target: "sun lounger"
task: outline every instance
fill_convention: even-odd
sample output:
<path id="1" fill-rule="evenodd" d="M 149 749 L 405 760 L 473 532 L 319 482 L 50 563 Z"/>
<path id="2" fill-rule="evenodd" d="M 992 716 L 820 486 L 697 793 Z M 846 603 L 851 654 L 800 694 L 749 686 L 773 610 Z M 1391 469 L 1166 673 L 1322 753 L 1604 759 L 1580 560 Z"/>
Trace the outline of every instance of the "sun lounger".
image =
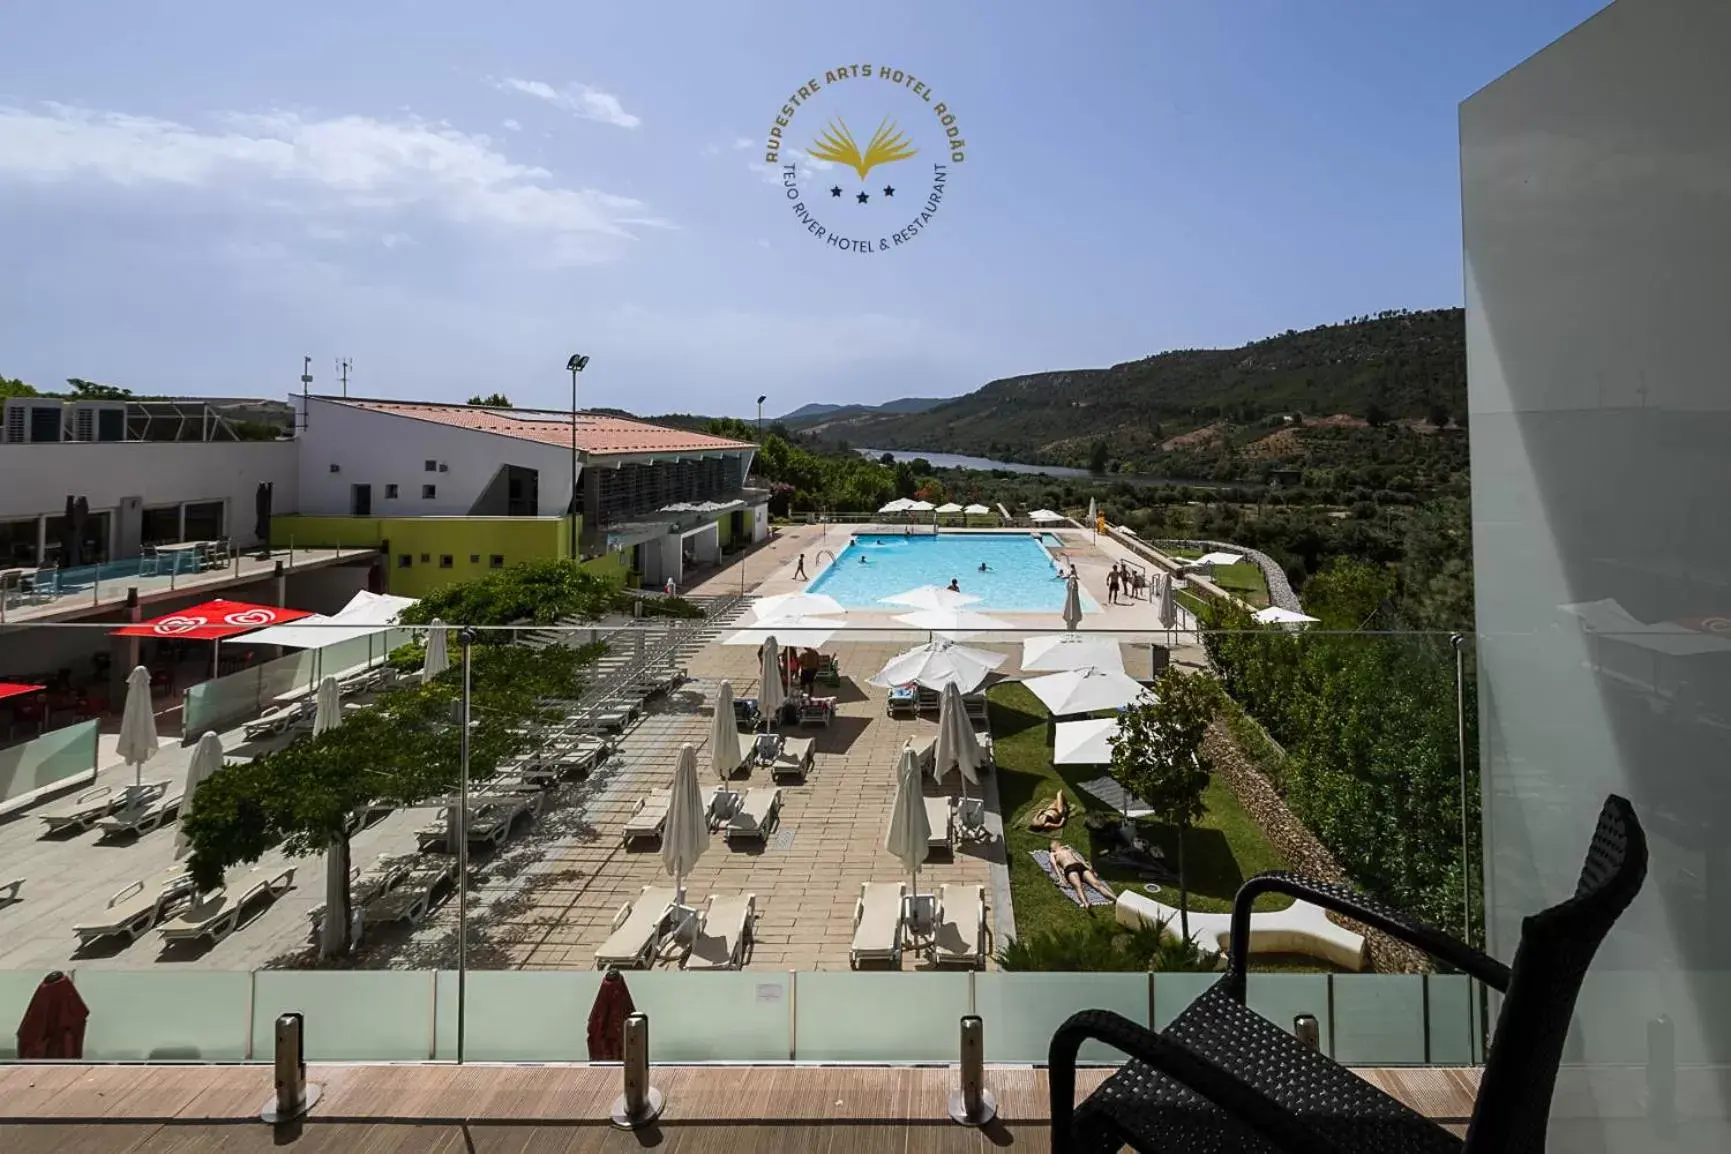
<path id="1" fill-rule="evenodd" d="M 350 870 L 350 911 L 364 909 L 368 904 L 396 887 L 410 874 L 415 858 L 393 858 L 382 857 L 365 871 L 355 868 Z M 308 914 L 311 936 L 316 938 L 321 934 L 327 907 L 323 902 L 311 909 Z"/>
<path id="2" fill-rule="evenodd" d="M 928 796 L 923 799 L 929 827 L 928 849 L 953 855 L 955 838 L 955 803 L 953 799 L 943 796 Z"/>
<path id="3" fill-rule="evenodd" d="M 627 821 L 622 834 L 622 842 L 628 845 L 631 841 L 659 838 L 666 820 L 671 798 L 671 789 L 655 789 L 648 796 L 639 800 Z"/>
<path id="4" fill-rule="evenodd" d="M 747 947 L 751 941 L 756 914 L 754 894 L 738 895 L 711 895 L 703 912 L 696 937 L 683 967 L 688 970 L 736 970 L 742 967 Z"/>
<path id="5" fill-rule="evenodd" d="M 363 909 L 363 923 L 387 924 L 397 922 L 418 923 L 424 919 L 442 890 L 456 878 L 456 864 L 450 859 L 425 858 L 412 865 L 394 885 L 365 903 L 355 902 L 355 907 Z"/>
<path id="6" fill-rule="evenodd" d="M 536 809 L 534 798 L 526 795 L 494 793 L 473 795 L 470 800 L 466 837 L 470 844 L 480 843 L 498 846 L 503 844 L 518 818 Z M 455 850 L 448 844 L 454 806 L 447 806 L 441 811 L 439 820 L 416 830 L 417 843 L 423 852 L 442 845 L 449 851 Z"/>
<path id="7" fill-rule="evenodd" d="M 745 761 L 748 769 L 755 767 L 771 767 L 780 756 L 787 738 L 778 733 L 766 732 L 756 736 L 750 748 L 747 752 Z"/>
<path id="8" fill-rule="evenodd" d="M 831 686 L 839 686 L 841 675 L 838 661 L 834 654 L 822 653 L 820 657 L 820 664 L 818 670 L 818 679 Z"/>
<path id="9" fill-rule="evenodd" d="M 127 786 L 117 793 L 112 786 L 103 785 L 81 792 L 74 798 L 53 809 L 41 812 L 37 816 L 46 823 L 49 834 L 67 831 L 81 832 L 97 822 L 101 818 L 132 801 L 145 800 L 158 794 L 166 788 L 166 782 L 156 781 L 137 786 Z"/>
<path id="10" fill-rule="evenodd" d="M 244 731 L 245 741 L 256 741 L 268 736 L 281 734 L 292 725 L 300 721 L 305 710 L 305 702 L 295 702 L 287 704 L 274 706 L 266 710 L 256 719 L 246 724 Z"/>
<path id="11" fill-rule="evenodd" d="M 240 919 L 246 908 L 256 901 L 273 901 L 292 886 L 295 870 L 294 866 L 283 866 L 272 869 L 257 868 L 231 875 L 220 888 L 197 898 L 176 916 L 160 926 L 159 931 L 165 944 L 208 939 L 213 945 L 222 941 L 238 928 Z"/>
<path id="12" fill-rule="evenodd" d="M 958 799 L 955 809 L 955 835 L 957 840 L 974 841 L 990 841 L 992 837 L 991 831 L 985 826 L 985 808 L 983 799 L 976 797 L 966 797 Z"/>
<path id="13" fill-rule="evenodd" d="M 754 730 L 762 719 L 757 698 L 737 698 L 733 704 L 736 727 L 747 730 Z"/>
<path id="14" fill-rule="evenodd" d="M 891 717 L 900 715 L 917 716 L 919 709 L 919 697 L 915 687 L 890 688 L 886 701 L 886 713 Z"/>
<path id="15" fill-rule="evenodd" d="M 984 764 L 988 767 L 995 767 L 995 754 L 992 736 L 989 731 L 976 729 L 974 735 L 984 755 Z"/>
<path id="16" fill-rule="evenodd" d="M 986 696 L 982 693 L 963 695 L 962 700 L 965 714 L 969 720 L 982 722 L 986 721 L 988 714 L 988 708 Z"/>
<path id="17" fill-rule="evenodd" d="M 130 943 L 153 927 L 166 911 L 192 895 L 193 886 L 184 866 L 176 866 L 153 878 L 135 882 L 115 893 L 109 900 L 103 914 L 73 927 L 81 948 L 106 937 L 124 936 Z"/>
<path id="18" fill-rule="evenodd" d="M 797 720 L 799 725 L 816 724 L 827 726 L 834 720 L 836 712 L 836 699 L 811 697 L 799 702 Z"/>
<path id="19" fill-rule="evenodd" d="M 729 819 L 725 836 L 728 841 L 749 840 L 766 841 L 769 833 L 778 821 L 782 791 L 777 787 L 755 787 L 744 790 L 737 805 Z"/>
<path id="20" fill-rule="evenodd" d="M 671 887 L 645 886 L 637 899 L 623 906 L 614 918 L 611 935 L 596 953 L 595 964 L 597 969 L 615 966 L 626 968 L 645 966 L 657 952 L 665 932 L 669 911 L 673 906 L 678 893 Z"/>
<path id="21" fill-rule="evenodd" d="M 139 797 L 117 809 L 96 823 L 101 832 L 99 837 L 106 838 L 121 836 L 142 837 L 177 815 L 183 796 L 182 790 L 178 787 L 148 798 Z"/>
<path id="22" fill-rule="evenodd" d="M 778 782 L 784 777 L 794 777 L 803 782 L 814 762 L 815 743 L 812 739 L 788 737 L 783 740 L 780 751 L 770 766 L 772 778 Z"/>
<path id="23" fill-rule="evenodd" d="M 857 968 L 862 961 L 887 961 L 899 967 L 902 948 L 902 907 L 906 892 L 906 883 L 869 882 L 862 884 L 854 915 L 854 932 L 849 954 L 850 967 Z"/>
<path id="24" fill-rule="evenodd" d="M 985 905 L 983 887 L 977 884 L 947 883 L 940 887 L 936 928 L 933 941 L 933 961 L 939 965 L 963 965 L 977 969 L 984 968 L 986 953 Z"/>

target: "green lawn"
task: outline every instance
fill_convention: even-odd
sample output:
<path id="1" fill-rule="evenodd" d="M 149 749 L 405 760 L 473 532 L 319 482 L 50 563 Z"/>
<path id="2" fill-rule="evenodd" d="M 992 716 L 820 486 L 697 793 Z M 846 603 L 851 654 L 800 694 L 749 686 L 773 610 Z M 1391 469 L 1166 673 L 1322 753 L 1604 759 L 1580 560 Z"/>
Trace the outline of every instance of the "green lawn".
<path id="1" fill-rule="evenodd" d="M 1215 566 L 1211 580 L 1215 585 L 1242 598 L 1254 608 L 1265 608 L 1270 604 L 1265 577 L 1260 567 L 1253 562 L 1245 561 L 1231 566 Z M 1193 560 L 1204 555 L 1203 550 L 1191 549 L 1172 550 L 1172 555 L 1188 560 Z"/>
<path id="2" fill-rule="evenodd" d="M 1105 774 L 1102 766 L 1053 766 L 1051 760 L 1051 726 L 1048 712 L 1024 686 L 1012 683 L 996 686 L 988 692 L 1000 801 L 1004 816 L 1011 889 L 1017 933 L 1021 936 L 1077 924 L 1085 917 L 1110 917 L 1112 912 L 1101 906 L 1091 916 L 1062 896 L 1029 856 L 1031 850 L 1046 848 L 1053 835 L 1028 831 L 1027 822 L 1048 803 L 1061 780 L 1072 803 L 1071 818 L 1060 838 L 1096 863 L 1099 858 L 1082 814 L 1088 809 L 1111 811 L 1076 786 Z M 1228 912 L 1236 889 L 1247 876 L 1287 865 L 1223 783 L 1215 780 L 1204 795 L 1207 813 L 1186 839 L 1190 909 L 1201 912 Z M 1162 847 L 1170 864 L 1177 864 L 1177 832 L 1168 826 L 1144 822 L 1145 836 Z M 1256 909 L 1282 909 L 1291 899 L 1271 895 L 1260 899 Z M 1142 885 L 1108 868 L 1099 872 L 1116 889 L 1122 884 Z M 1175 887 L 1156 895 L 1165 905 L 1177 906 Z M 1301 968 L 1320 969 L 1322 963 L 1304 962 Z M 1276 960 L 1273 966 L 1257 968 L 1289 968 Z"/>

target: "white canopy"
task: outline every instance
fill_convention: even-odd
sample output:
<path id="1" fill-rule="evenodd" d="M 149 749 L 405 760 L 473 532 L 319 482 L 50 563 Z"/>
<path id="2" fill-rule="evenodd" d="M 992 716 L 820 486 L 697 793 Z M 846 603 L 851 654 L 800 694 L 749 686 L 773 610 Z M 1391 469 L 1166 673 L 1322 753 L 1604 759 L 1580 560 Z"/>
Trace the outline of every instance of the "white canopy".
<path id="1" fill-rule="evenodd" d="M 773 635 L 762 642 L 760 672 L 759 709 L 767 727 L 773 727 L 779 720 L 779 716 L 786 697 L 778 641 Z"/>
<path id="2" fill-rule="evenodd" d="M 952 640 L 958 640 L 980 632 L 1010 628 L 1010 622 L 961 607 L 947 609 L 925 610 L 896 616 L 895 621 L 920 629 L 935 633 Z"/>
<path id="3" fill-rule="evenodd" d="M 879 599 L 883 603 L 904 606 L 921 610 L 950 610 L 980 602 L 981 597 L 956 591 L 938 585 L 926 585 Z"/>
<path id="4" fill-rule="evenodd" d="M 401 611 L 416 603 L 415 599 L 374 593 L 363 590 L 358 592 L 342 610 L 332 615 L 315 615 L 232 639 L 230 643 L 273 645 L 289 648 L 316 649 L 382 632 L 395 625 Z"/>
<path id="5" fill-rule="evenodd" d="M 135 667 L 128 676 L 125 702 L 116 752 L 125 764 L 135 766 L 135 784 L 141 783 L 142 765 L 157 754 L 159 746 L 151 698 L 149 669 L 141 665 Z"/>
<path id="6" fill-rule="evenodd" d="M 441 618 L 434 618 L 428 627 L 421 680 L 423 684 L 443 674 L 449 666 L 447 630 Z"/>
<path id="7" fill-rule="evenodd" d="M 224 753 L 220 738 L 214 730 L 207 730 L 199 738 L 190 761 L 184 786 L 173 851 L 174 861 L 180 861 L 191 851 L 185 819 L 194 811 L 196 793 L 200 785 L 224 765 Z"/>
<path id="8" fill-rule="evenodd" d="M 935 512 L 942 514 L 947 514 L 963 512 L 965 508 L 961 505 L 953 502 L 949 502 L 937 507 Z"/>
<path id="9" fill-rule="evenodd" d="M 724 679 L 720 683 L 714 712 L 711 742 L 712 766 L 717 776 L 724 782 L 730 779 L 743 760 L 734 707 L 734 697 L 731 681 Z"/>
<path id="10" fill-rule="evenodd" d="M 1078 629 L 1083 617 L 1079 579 L 1072 565 L 1072 572 L 1066 579 L 1066 588 L 1065 599 L 1062 611 L 1062 619 L 1067 629 L 1072 631 Z"/>
<path id="11" fill-rule="evenodd" d="M 1121 671 L 1090 667 L 1051 674 L 1027 680 L 1023 684 L 1056 716 L 1114 709 L 1144 700 L 1152 700 L 1152 693 L 1144 686 Z"/>
<path id="12" fill-rule="evenodd" d="M 1163 627 L 1170 629 L 1178 623 L 1178 616 L 1173 587 L 1174 577 L 1169 574 L 1157 575 L 1158 589 L 1155 600 L 1157 618 Z"/>
<path id="13" fill-rule="evenodd" d="M 735 632 L 723 641 L 724 645 L 761 645 L 772 637 L 782 646 L 820 648 L 847 624 L 840 619 L 788 615 L 759 621 L 747 628 Z"/>
<path id="14" fill-rule="evenodd" d="M 1224 552 L 1210 552 L 1192 562 L 1186 563 L 1190 566 L 1228 566 L 1240 563 L 1245 559 L 1241 555 Z"/>
<path id="15" fill-rule="evenodd" d="M 891 513 L 907 511 L 912 503 L 910 499 L 903 498 L 899 498 L 889 502 L 880 508 L 877 512 L 884 513 Z"/>
<path id="16" fill-rule="evenodd" d="M 922 500 L 910 501 L 906 506 L 906 510 L 910 512 L 922 512 L 933 511 L 934 507 L 932 503 Z"/>
<path id="17" fill-rule="evenodd" d="M 904 745 L 897 766 L 897 788 L 892 805 L 891 820 L 884 843 L 885 847 L 910 873 L 912 894 L 918 895 L 918 869 L 928 855 L 931 830 L 924 803 L 921 772 L 918 759 L 911 747 Z"/>
<path id="18" fill-rule="evenodd" d="M 990 507 L 977 503 L 968 505 L 963 511 L 966 515 L 986 515 L 991 513 Z"/>
<path id="19" fill-rule="evenodd" d="M 1119 731 L 1118 719 L 1086 719 L 1056 723 L 1054 732 L 1053 761 L 1055 765 L 1093 765 L 1110 764 L 1112 757 L 1110 741 Z"/>
<path id="20" fill-rule="evenodd" d="M 959 689 L 952 683 L 943 689 L 940 701 L 939 726 L 935 751 L 935 774 L 940 777 L 947 775 L 952 767 L 962 775 L 964 796 L 967 784 L 980 784 L 979 769 L 985 758 L 969 719 Z"/>
<path id="21" fill-rule="evenodd" d="M 877 687 L 890 688 L 913 684 L 940 691 L 949 684 L 954 684 L 962 693 L 972 693 L 983 683 L 987 675 L 1006 661 L 1005 655 L 955 644 L 946 640 L 939 640 L 897 655 L 867 682 Z"/>
<path id="22" fill-rule="evenodd" d="M 1023 645 L 1022 669 L 1029 672 L 1047 672 L 1093 667 L 1124 672 L 1119 643 L 1112 637 L 1073 632 L 1025 638 Z"/>
<path id="23" fill-rule="evenodd" d="M 1276 606 L 1272 606 L 1254 613 L 1253 620 L 1260 624 L 1305 624 L 1318 622 L 1317 618 Z"/>
<path id="24" fill-rule="evenodd" d="M 684 880 L 709 845 L 708 808 L 698 783 L 695 750 L 689 742 L 680 747 L 671 787 L 671 794 L 661 836 L 661 855 L 665 871 L 675 879 L 677 904 L 684 904 Z"/>
<path id="25" fill-rule="evenodd" d="M 795 616 L 805 617 L 845 614 L 846 610 L 835 598 L 828 595 L 803 592 L 797 592 L 758 597 L 751 603 L 755 621 Z"/>
<path id="26" fill-rule="evenodd" d="M 1063 515 L 1048 509 L 1038 509 L 1028 514 L 1029 519 L 1036 522 L 1048 522 L 1061 521 L 1065 519 Z"/>

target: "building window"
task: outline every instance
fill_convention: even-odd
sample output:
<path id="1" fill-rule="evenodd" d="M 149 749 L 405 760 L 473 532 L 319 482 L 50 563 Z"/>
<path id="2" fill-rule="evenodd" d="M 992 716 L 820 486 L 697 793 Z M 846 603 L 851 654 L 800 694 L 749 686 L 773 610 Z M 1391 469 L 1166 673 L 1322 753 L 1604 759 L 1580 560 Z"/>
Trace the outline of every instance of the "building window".
<path id="1" fill-rule="evenodd" d="M 425 564 L 430 563 L 431 558 L 429 553 L 422 553 L 420 556 L 420 563 Z"/>
<path id="2" fill-rule="evenodd" d="M 469 557 L 469 563 L 473 565 L 480 563 L 480 554 L 471 554 Z"/>
<path id="3" fill-rule="evenodd" d="M 452 555 L 440 555 L 439 564 L 439 568 L 444 569 L 449 569 L 453 568 L 454 560 Z"/>
<path id="4" fill-rule="evenodd" d="M 503 555 L 496 555 L 490 555 L 489 562 L 489 567 L 493 569 L 500 569 L 504 567 L 505 560 Z"/>
<path id="5" fill-rule="evenodd" d="M 413 562 L 412 554 L 402 554 L 398 556 L 398 567 L 401 569 L 406 569 L 411 567 Z"/>
<path id="6" fill-rule="evenodd" d="M 437 461 L 435 460 L 429 459 L 424 461 L 424 471 L 431 472 L 437 472 Z"/>
<path id="7" fill-rule="evenodd" d="M 213 541 L 222 538 L 225 532 L 224 502 L 219 501 L 186 504 L 184 514 L 185 541 Z"/>
<path id="8" fill-rule="evenodd" d="M 427 484 L 422 486 L 421 493 L 423 499 L 434 499 L 436 496 L 436 485 Z"/>
<path id="9" fill-rule="evenodd" d="M 395 499 L 399 497 L 399 486 L 395 483 L 387 483 L 385 486 L 385 499 Z"/>

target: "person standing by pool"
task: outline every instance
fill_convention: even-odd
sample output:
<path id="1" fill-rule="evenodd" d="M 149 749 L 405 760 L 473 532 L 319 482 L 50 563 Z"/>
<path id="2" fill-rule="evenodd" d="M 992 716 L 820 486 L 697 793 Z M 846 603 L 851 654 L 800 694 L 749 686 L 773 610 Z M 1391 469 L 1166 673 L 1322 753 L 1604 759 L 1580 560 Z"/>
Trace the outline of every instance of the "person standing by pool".
<path id="1" fill-rule="evenodd" d="M 1109 604 L 1116 604 L 1119 592 L 1119 569 L 1115 566 L 1109 570 L 1107 580 Z"/>
<path id="2" fill-rule="evenodd" d="M 800 553 L 797 560 L 796 571 L 794 575 L 794 579 L 807 579 L 804 553 Z"/>
<path id="3" fill-rule="evenodd" d="M 811 696 L 822 661 L 820 654 L 813 648 L 807 647 L 800 651 L 798 659 L 798 673 L 800 688 L 807 698 Z"/>

